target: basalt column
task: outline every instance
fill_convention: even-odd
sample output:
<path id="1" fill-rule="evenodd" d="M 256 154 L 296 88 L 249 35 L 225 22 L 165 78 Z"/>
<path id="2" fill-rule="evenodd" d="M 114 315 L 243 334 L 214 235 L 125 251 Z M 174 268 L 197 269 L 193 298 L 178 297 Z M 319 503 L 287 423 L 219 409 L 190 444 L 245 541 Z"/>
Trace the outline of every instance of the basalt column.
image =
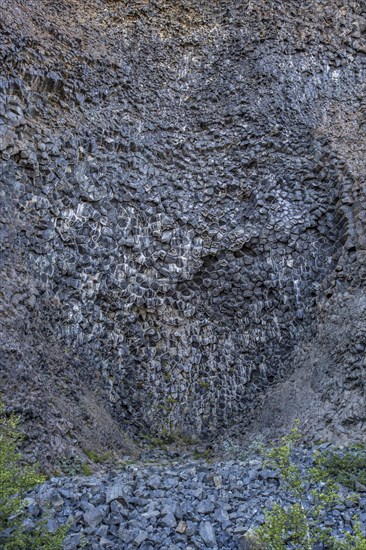
<path id="1" fill-rule="evenodd" d="M 294 370 L 294 350 L 305 341 L 311 342 L 318 330 L 319 302 L 340 273 L 339 258 L 345 265 L 358 246 L 362 205 L 354 212 L 355 175 L 339 140 L 334 140 L 332 122 L 349 111 L 362 111 L 366 64 L 362 9 L 353 3 L 329 1 L 302 6 L 297 2 L 256 1 L 200 2 L 112 2 L 92 0 L 81 6 L 68 2 L 5 0 L 1 32 L 0 131 L 2 223 L 2 301 L 4 342 L 24 342 L 22 359 L 7 355 L 3 360 L 9 370 L 22 361 L 39 376 L 39 386 L 57 351 L 56 379 L 62 383 L 58 391 L 91 392 L 122 427 L 158 433 L 183 433 L 204 437 L 253 417 L 259 394 Z"/>

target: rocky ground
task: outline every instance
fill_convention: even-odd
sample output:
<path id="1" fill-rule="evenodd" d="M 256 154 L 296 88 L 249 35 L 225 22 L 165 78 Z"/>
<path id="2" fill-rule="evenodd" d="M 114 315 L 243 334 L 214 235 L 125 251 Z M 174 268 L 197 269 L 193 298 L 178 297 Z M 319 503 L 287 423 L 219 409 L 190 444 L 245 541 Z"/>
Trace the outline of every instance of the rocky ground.
<path id="1" fill-rule="evenodd" d="M 293 501 L 283 490 L 278 471 L 266 469 L 261 458 L 254 450 L 240 453 L 236 458 L 208 461 L 188 454 L 181 456 L 174 452 L 150 451 L 136 461 L 124 456 L 124 461 L 112 467 L 102 468 L 97 474 L 87 477 L 56 477 L 29 493 L 26 524 L 29 529 L 42 517 L 48 517 L 48 529 L 53 530 L 58 526 L 69 522 L 71 527 L 64 544 L 64 550 L 74 550 L 78 548 L 127 550 L 139 548 L 143 550 L 201 550 L 205 548 L 214 548 L 223 550 L 251 548 L 246 536 L 264 521 L 264 510 L 270 508 L 274 502 L 289 504 Z M 357 499 L 346 497 L 356 493 L 344 489 L 338 503 L 321 518 L 321 526 L 329 528 L 335 537 L 342 537 L 344 531 L 351 530 L 356 514 L 362 526 L 366 528 L 366 493 L 359 493 Z M 296 450 L 296 461 L 302 469 L 313 464 L 313 450 L 303 447 Z M 327 448 L 324 444 L 317 449 Z"/>

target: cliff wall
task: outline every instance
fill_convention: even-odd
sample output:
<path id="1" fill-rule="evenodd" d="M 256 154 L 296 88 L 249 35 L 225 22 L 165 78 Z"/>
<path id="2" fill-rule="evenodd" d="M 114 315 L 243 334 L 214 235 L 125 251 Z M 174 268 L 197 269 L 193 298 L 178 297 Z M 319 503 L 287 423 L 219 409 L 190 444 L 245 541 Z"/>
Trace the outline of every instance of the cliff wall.
<path id="1" fill-rule="evenodd" d="M 363 439 L 365 426 L 364 375 L 366 341 L 365 250 L 366 10 L 363 2 L 323 1 L 228 0 L 215 2 L 187 1 L 101 1 L 2 0 L 0 7 L 0 159 L 1 378 L 7 404 L 27 415 L 30 451 L 44 450 L 49 458 L 93 438 L 97 447 L 124 446 L 126 433 L 182 434 L 205 439 L 232 428 L 233 433 L 275 432 L 300 414 L 310 437 Z"/>

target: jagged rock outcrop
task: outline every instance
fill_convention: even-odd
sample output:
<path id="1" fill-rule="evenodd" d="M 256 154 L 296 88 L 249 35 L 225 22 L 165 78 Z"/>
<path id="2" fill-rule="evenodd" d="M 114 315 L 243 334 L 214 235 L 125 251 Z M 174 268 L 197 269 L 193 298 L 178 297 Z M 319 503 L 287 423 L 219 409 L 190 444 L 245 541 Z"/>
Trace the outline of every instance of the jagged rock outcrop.
<path id="1" fill-rule="evenodd" d="M 232 425 L 239 432 L 279 428 L 301 412 L 310 436 L 346 439 L 351 426 L 353 439 L 363 438 L 365 417 L 363 375 L 366 344 L 365 251 L 365 128 L 366 12 L 361 2 L 331 1 L 306 3 L 253 0 L 210 3 L 192 0 L 152 2 L 3 0 L 0 10 L 0 33 L 1 275 L 0 309 L 2 382 L 7 401 L 27 414 L 34 448 L 49 448 L 49 459 L 92 438 L 96 446 L 123 447 L 125 432 L 182 433 L 197 437 L 216 435 Z"/>

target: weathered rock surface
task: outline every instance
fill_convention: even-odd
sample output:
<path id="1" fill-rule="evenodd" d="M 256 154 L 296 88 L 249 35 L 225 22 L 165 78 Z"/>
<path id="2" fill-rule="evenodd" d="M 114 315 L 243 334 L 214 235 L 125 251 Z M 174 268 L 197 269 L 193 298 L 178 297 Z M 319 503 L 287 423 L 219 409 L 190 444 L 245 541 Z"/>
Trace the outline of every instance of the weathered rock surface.
<path id="1" fill-rule="evenodd" d="M 29 452 L 47 462 L 91 446 L 97 449 L 127 447 L 125 433 L 156 432 L 208 437 L 231 427 L 238 433 L 274 432 L 301 415 L 310 437 L 357 440 L 365 437 L 364 368 L 366 343 L 365 122 L 366 42 L 364 5 L 355 1 L 233 0 L 212 3 L 193 0 L 143 2 L 2 0 L 0 11 L 0 236 L 1 383 L 9 406 L 25 414 Z M 202 529 L 210 540 L 214 538 L 204 519 Z"/>

